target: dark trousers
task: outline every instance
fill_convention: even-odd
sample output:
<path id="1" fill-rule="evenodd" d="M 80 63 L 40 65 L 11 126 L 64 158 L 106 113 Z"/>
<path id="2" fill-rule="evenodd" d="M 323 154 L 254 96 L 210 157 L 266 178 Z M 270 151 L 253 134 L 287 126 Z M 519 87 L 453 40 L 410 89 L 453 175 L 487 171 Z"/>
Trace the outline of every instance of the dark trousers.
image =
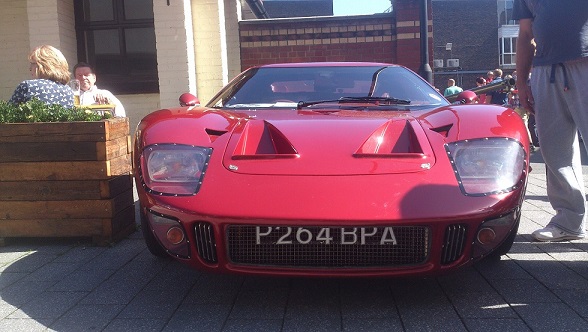
<path id="1" fill-rule="evenodd" d="M 532 143 L 535 147 L 539 147 L 539 140 L 537 136 L 536 128 L 535 115 L 533 114 L 528 114 L 528 119 L 527 124 L 529 132 L 531 136 L 531 139 Z"/>

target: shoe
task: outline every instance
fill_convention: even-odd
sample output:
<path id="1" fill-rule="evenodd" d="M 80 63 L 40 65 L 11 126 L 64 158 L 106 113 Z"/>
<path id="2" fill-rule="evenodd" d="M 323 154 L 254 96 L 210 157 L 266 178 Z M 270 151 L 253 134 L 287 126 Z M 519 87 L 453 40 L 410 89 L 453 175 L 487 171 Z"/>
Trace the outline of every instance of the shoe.
<path id="1" fill-rule="evenodd" d="M 552 241 L 575 240 L 585 239 L 585 233 L 577 234 L 572 234 L 564 231 L 554 226 L 547 225 L 545 228 L 539 229 L 533 232 L 532 235 L 537 241 L 549 242 Z"/>

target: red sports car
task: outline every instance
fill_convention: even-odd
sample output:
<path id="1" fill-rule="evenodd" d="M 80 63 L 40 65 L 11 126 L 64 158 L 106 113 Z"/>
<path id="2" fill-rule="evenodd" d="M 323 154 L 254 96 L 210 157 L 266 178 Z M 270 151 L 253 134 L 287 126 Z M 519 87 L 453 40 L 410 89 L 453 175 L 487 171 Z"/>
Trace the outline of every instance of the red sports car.
<path id="1" fill-rule="evenodd" d="M 203 107 L 189 106 L 159 110 L 143 118 L 136 131 L 133 162 L 140 203 L 142 229 L 147 246 L 154 255 L 169 256 L 201 270 L 262 275 L 321 276 L 399 276 L 435 274 L 456 269 L 488 256 L 500 256 L 508 252 L 517 233 L 529 168 L 529 138 L 521 118 L 511 109 L 491 105 L 451 104 L 428 83 L 403 66 L 380 63 L 299 63 L 267 65 L 248 69 L 235 78 Z M 183 96 L 182 104 L 193 103 Z"/>

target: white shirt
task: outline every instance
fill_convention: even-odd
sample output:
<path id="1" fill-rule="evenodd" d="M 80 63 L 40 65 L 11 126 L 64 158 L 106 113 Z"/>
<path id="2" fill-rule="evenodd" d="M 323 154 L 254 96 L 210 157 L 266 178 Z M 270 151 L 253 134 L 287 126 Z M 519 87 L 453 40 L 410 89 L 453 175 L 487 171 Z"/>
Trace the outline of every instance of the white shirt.
<path id="1" fill-rule="evenodd" d="M 111 103 L 115 105 L 114 112 L 113 116 L 120 117 L 125 117 L 126 113 L 123 105 L 110 91 L 102 89 L 98 89 L 95 85 L 89 90 L 85 91 L 80 91 L 80 105 L 90 105 L 97 104 L 95 100 L 95 94 L 101 94 L 105 97 L 109 99 Z"/>

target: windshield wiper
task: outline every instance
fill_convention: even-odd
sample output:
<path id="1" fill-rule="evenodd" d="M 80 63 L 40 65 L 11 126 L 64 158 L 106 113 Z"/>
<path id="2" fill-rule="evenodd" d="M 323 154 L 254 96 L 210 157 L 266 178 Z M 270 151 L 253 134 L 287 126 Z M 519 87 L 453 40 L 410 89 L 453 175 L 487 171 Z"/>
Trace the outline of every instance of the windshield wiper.
<path id="1" fill-rule="evenodd" d="M 389 104 L 398 104 L 407 105 L 411 103 L 411 101 L 406 99 L 401 99 L 389 97 L 380 97 L 366 96 L 364 97 L 344 97 L 340 98 L 340 102 L 345 102 L 349 103 L 360 102 L 380 103 Z"/>
<path id="2" fill-rule="evenodd" d="M 412 102 L 410 100 L 402 99 L 387 97 L 372 97 L 367 96 L 363 97 L 342 97 L 338 99 L 334 100 L 330 100 L 310 101 L 307 102 L 303 101 L 298 102 L 297 107 L 298 111 L 304 107 L 310 106 L 323 103 L 360 103 L 364 102 L 378 104 L 388 104 L 386 105 L 394 104 L 408 105 Z"/>

